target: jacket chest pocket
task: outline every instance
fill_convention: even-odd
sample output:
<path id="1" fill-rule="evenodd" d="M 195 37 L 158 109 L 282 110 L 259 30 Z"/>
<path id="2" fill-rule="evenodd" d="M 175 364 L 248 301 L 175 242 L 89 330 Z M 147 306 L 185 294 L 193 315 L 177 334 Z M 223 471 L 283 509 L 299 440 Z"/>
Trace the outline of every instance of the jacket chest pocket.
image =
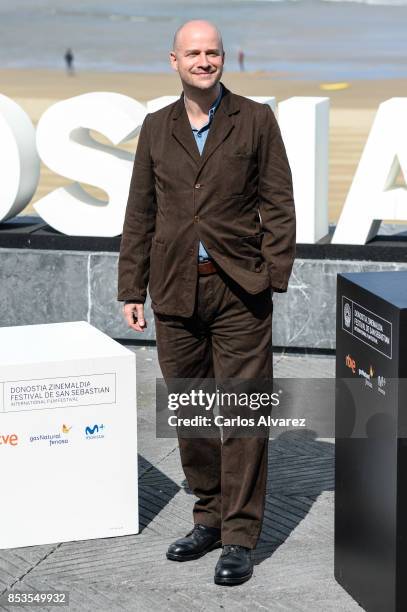
<path id="1" fill-rule="evenodd" d="M 235 154 L 223 155 L 221 166 L 223 168 L 222 193 L 225 197 L 237 195 L 241 195 L 245 193 L 251 180 L 257 169 L 256 153 L 251 153 L 249 154 Z"/>

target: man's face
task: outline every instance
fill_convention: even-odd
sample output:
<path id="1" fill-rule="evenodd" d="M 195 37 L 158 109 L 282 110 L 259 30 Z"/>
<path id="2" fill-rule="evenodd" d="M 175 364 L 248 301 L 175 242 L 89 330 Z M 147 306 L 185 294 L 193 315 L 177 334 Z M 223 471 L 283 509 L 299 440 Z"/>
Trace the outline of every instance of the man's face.
<path id="1" fill-rule="evenodd" d="M 212 27 L 196 26 L 187 26 L 179 33 L 175 49 L 170 54 L 170 59 L 172 67 L 177 70 L 183 83 L 201 90 L 207 90 L 213 88 L 221 78 L 223 70 L 224 60 L 224 53 L 217 32 Z"/>

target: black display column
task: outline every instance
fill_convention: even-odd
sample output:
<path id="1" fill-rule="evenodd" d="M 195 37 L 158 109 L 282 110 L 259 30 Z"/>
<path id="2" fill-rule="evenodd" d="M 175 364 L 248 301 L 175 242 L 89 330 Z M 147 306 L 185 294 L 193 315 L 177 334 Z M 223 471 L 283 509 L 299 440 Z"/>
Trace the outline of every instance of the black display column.
<path id="1" fill-rule="evenodd" d="M 407 413 L 406 390 L 407 366 L 407 272 L 369 272 L 338 275 L 337 287 L 336 398 L 335 527 L 335 578 L 365 610 L 377 612 L 407 611 Z"/>

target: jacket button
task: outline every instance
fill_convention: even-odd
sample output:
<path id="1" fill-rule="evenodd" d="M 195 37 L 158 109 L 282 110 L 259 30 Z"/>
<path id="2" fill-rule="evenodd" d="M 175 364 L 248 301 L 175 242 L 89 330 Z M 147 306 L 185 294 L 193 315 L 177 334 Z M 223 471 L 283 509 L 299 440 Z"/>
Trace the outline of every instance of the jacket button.
<path id="1" fill-rule="evenodd" d="M 199 215 L 195 215 L 194 218 L 194 222 L 198 223 L 200 220 L 200 219 Z"/>
<path id="2" fill-rule="evenodd" d="M 195 188 L 198 189 L 202 186 L 200 185 L 202 184 L 198 183 L 196 185 L 195 183 Z"/>

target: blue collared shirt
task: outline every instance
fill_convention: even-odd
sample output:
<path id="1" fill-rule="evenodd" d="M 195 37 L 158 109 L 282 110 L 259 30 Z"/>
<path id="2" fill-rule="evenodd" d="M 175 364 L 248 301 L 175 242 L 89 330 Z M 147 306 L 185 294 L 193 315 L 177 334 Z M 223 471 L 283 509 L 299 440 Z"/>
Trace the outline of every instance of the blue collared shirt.
<path id="1" fill-rule="evenodd" d="M 214 114 L 219 104 L 223 94 L 223 87 L 221 83 L 221 90 L 219 95 L 211 107 L 209 111 L 208 118 L 208 122 L 203 126 L 199 129 L 195 128 L 191 125 L 192 130 L 200 153 L 202 155 L 204 147 L 209 131 L 210 126 L 212 122 Z M 202 242 L 199 242 L 199 250 L 198 257 L 199 261 L 210 259 L 210 256 L 207 252 Z"/>

